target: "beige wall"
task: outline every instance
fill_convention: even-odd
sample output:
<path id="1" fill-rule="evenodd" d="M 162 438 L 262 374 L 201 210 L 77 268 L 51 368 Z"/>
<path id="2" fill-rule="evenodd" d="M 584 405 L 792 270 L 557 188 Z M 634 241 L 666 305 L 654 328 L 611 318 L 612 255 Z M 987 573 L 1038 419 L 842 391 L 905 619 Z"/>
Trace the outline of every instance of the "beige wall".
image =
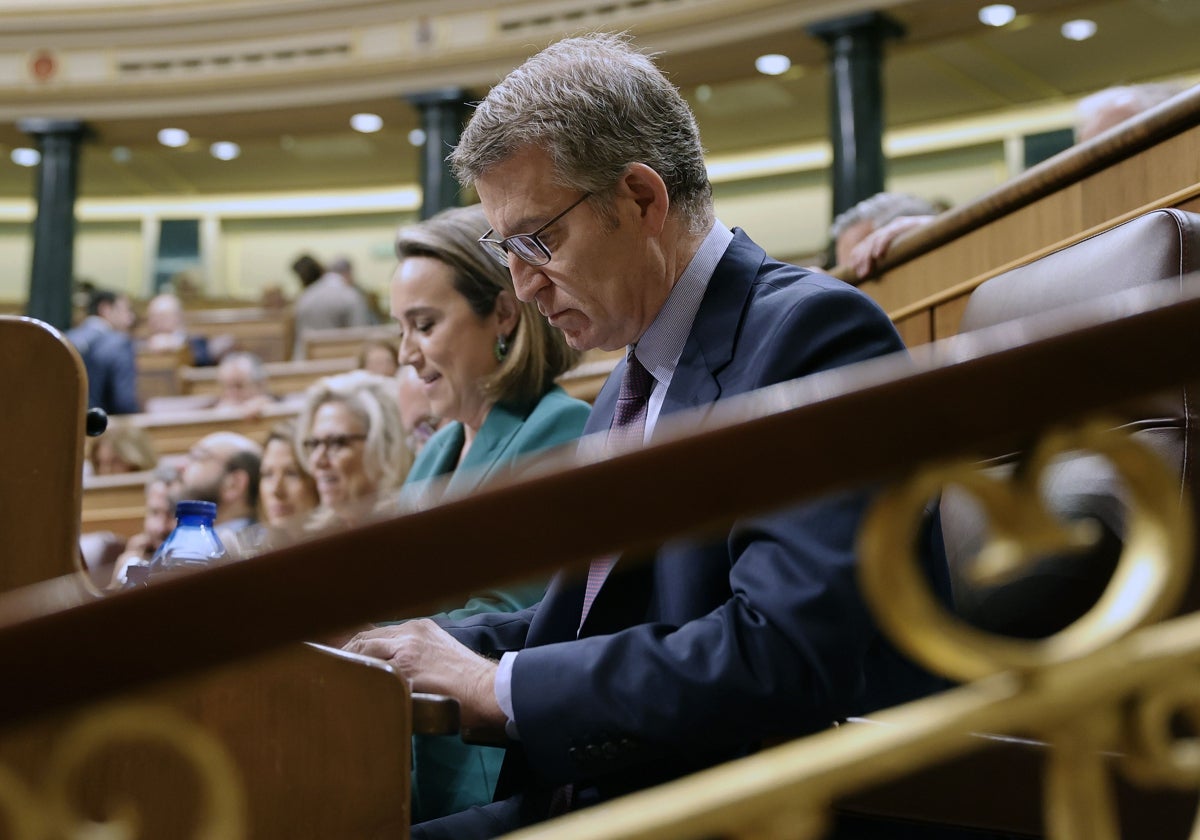
<path id="1" fill-rule="evenodd" d="M 306 251 L 324 263 L 339 255 L 347 256 L 354 264 L 356 280 L 369 290 L 379 292 L 386 301 L 387 285 L 395 266 L 393 246 L 395 232 L 400 223 L 416 220 L 412 214 L 387 213 L 309 218 L 225 220 L 221 225 L 221 256 L 223 287 L 211 290 L 212 294 L 257 299 L 265 287 L 279 286 L 289 298 L 298 291 L 298 282 L 289 268 L 296 258 Z"/>

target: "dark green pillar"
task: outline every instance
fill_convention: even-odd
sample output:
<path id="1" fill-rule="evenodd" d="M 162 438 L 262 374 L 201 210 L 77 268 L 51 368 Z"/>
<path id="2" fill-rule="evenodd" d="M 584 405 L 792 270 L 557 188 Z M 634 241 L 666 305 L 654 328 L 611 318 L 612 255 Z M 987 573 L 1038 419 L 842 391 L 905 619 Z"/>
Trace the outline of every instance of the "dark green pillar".
<path id="1" fill-rule="evenodd" d="M 462 129 L 466 105 L 466 91 L 459 88 L 446 88 L 409 96 L 408 101 L 419 109 L 426 138 L 422 151 L 421 179 L 423 196 L 422 200 L 421 219 L 428 219 L 441 210 L 460 205 L 459 185 L 451 173 L 445 159 L 458 142 Z"/>
<path id="2" fill-rule="evenodd" d="M 884 125 L 882 82 L 883 42 L 890 37 L 901 37 L 904 33 L 903 27 L 890 17 L 878 12 L 864 12 L 808 26 L 807 33 L 826 42 L 830 51 L 830 112 L 833 153 L 833 216 L 884 189 L 885 167 L 882 142 Z"/>
<path id="3" fill-rule="evenodd" d="M 63 330 L 71 327 L 75 222 L 74 207 L 77 190 L 79 150 L 87 132 L 85 124 L 80 120 L 36 118 L 19 121 L 18 128 L 36 139 L 41 156 L 37 177 L 36 216 L 33 232 L 33 257 L 27 314 Z"/>

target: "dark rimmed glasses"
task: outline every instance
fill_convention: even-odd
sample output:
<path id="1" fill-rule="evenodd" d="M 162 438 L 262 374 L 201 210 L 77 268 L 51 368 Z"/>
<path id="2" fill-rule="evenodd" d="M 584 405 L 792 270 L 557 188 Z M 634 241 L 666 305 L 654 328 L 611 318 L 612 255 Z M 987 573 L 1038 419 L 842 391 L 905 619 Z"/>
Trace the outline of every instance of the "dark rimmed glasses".
<path id="1" fill-rule="evenodd" d="M 478 241 L 496 260 L 507 267 L 510 254 L 514 254 L 523 261 L 534 266 L 546 265 L 551 259 L 551 253 L 548 247 L 540 240 L 539 235 L 561 219 L 590 196 L 591 192 L 585 192 L 582 196 L 535 231 L 527 234 L 517 234 L 501 239 L 491 238 L 495 232 L 491 227 Z"/>
<path id="2" fill-rule="evenodd" d="M 342 450 L 349 447 L 352 443 L 367 440 L 367 434 L 350 434 L 348 435 L 333 435 L 322 438 L 309 438 L 301 441 L 301 448 L 307 456 L 311 456 L 319 447 L 323 446 L 329 456 L 334 456 Z"/>

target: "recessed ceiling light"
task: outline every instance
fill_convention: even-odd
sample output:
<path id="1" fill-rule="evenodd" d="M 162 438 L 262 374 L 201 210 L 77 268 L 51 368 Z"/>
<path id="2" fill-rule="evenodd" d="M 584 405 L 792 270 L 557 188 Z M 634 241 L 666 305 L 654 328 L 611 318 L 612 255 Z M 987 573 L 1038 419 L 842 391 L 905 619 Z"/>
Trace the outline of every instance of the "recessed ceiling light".
<path id="1" fill-rule="evenodd" d="M 712 96 L 712 89 L 710 85 L 706 84 L 699 84 L 695 90 L 695 96 L 698 101 L 704 103 L 710 101 Z"/>
<path id="2" fill-rule="evenodd" d="M 768 75 L 780 75 L 788 71 L 791 66 L 791 60 L 787 56 L 779 54 L 767 54 L 758 57 L 755 61 L 755 67 L 761 73 Z"/>
<path id="3" fill-rule="evenodd" d="M 164 128 L 158 132 L 157 138 L 161 144 L 173 148 L 179 148 L 187 145 L 190 139 L 189 133 L 185 130 L 177 128 Z"/>
<path id="4" fill-rule="evenodd" d="M 19 147 L 13 149 L 10 154 L 10 158 L 14 164 L 25 167 L 32 167 L 38 165 L 41 159 L 41 153 L 36 149 L 25 147 Z"/>
<path id="5" fill-rule="evenodd" d="M 350 119 L 350 125 L 355 130 L 364 133 L 371 133 L 378 132 L 383 126 L 383 121 L 380 116 L 372 113 L 359 113 L 354 115 Z"/>
<path id="6" fill-rule="evenodd" d="M 129 148 L 122 146 L 116 146 L 111 151 L 112 160 L 118 163 L 126 163 L 130 161 L 132 157 L 132 153 Z"/>
<path id="7" fill-rule="evenodd" d="M 210 147 L 210 152 L 212 156 L 220 160 L 225 161 L 232 160 L 240 156 L 241 151 L 240 147 L 237 143 L 226 141 L 220 141 L 213 143 Z"/>
<path id="8" fill-rule="evenodd" d="M 1006 4 L 994 4 L 985 6 L 979 10 L 978 17 L 983 24 L 996 27 L 1001 27 L 1006 25 L 1014 20 L 1016 16 L 1016 11 L 1013 6 Z"/>
<path id="9" fill-rule="evenodd" d="M 1061 33 L 1064 38 L 1074 41 L 1081 41 L 1086 40 L 1094 36 L 1097 30 L 1097 25 L 1094 21 L 1086 19 L 1076 19 L 1064 23 L 1061 28 Z"/>
<path id="10" fill-rule="evenodd" d="M 427 139 L 426 132 L 420 128 L 415 128 L 408 133 L 408 142 L 415 147 L 419 147 L 424 145 Z"/>

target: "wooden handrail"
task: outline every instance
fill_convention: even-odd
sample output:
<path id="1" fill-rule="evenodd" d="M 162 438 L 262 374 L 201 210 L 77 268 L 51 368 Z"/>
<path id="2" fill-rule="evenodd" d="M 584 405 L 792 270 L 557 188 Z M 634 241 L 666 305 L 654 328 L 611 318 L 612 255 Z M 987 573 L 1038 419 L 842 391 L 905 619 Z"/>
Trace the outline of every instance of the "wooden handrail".
<path id="1" fill-rule="evenodd" d="M 846 267 L 837 267 L 834 274 L 857 285 L 991 222 L 1188 129 L 1200 124 L 1200 86 L 1196 86 L 1143 113 L 1137 118 L 1121 124 L 1088 141 L 1076 145 L 1030 168 L 1018 176 L 975 199 L 943 213 L 930 223 L 898 237 L 868 277 L 858 278 Z"/>
<path id="2" fill-rule="evenodd" d="M 585 441 L 578 452 L 553 456 L 544 470 L 466 498 L 103 600 L 89 600 L 70 579 L 54 581 L 0 597 L 0 656 L 8 681 L 23 690 L 0 693 L 0 721 L 6 722 L 272 648 L 296 639 L 323 635 L 367 619 L 418 613 L 470 587 L 498 585 L 618 550 L 635 549 L 678 534 L 724 526 L 739 517 L 871 480 L 895 478 L 931 461 L 988 455 L 1022 445 L 1048 426 L 1074 421 L 1108 407 L 1200 376 L 1200 354 L 1189 352 L 1200 317 L 1200 294 L 1169 298 L 1164 287 L 1146 287 L 1050 316 L 1007 324 L 933 345 L 913 357 L 890 357 L 797 380 L 711 406 L 705 414 L 663 418 L 664 441 L 624 456 L 605 459 L 597 441 Z M 433 556 L 454 562 L 419 563 Z"/>

